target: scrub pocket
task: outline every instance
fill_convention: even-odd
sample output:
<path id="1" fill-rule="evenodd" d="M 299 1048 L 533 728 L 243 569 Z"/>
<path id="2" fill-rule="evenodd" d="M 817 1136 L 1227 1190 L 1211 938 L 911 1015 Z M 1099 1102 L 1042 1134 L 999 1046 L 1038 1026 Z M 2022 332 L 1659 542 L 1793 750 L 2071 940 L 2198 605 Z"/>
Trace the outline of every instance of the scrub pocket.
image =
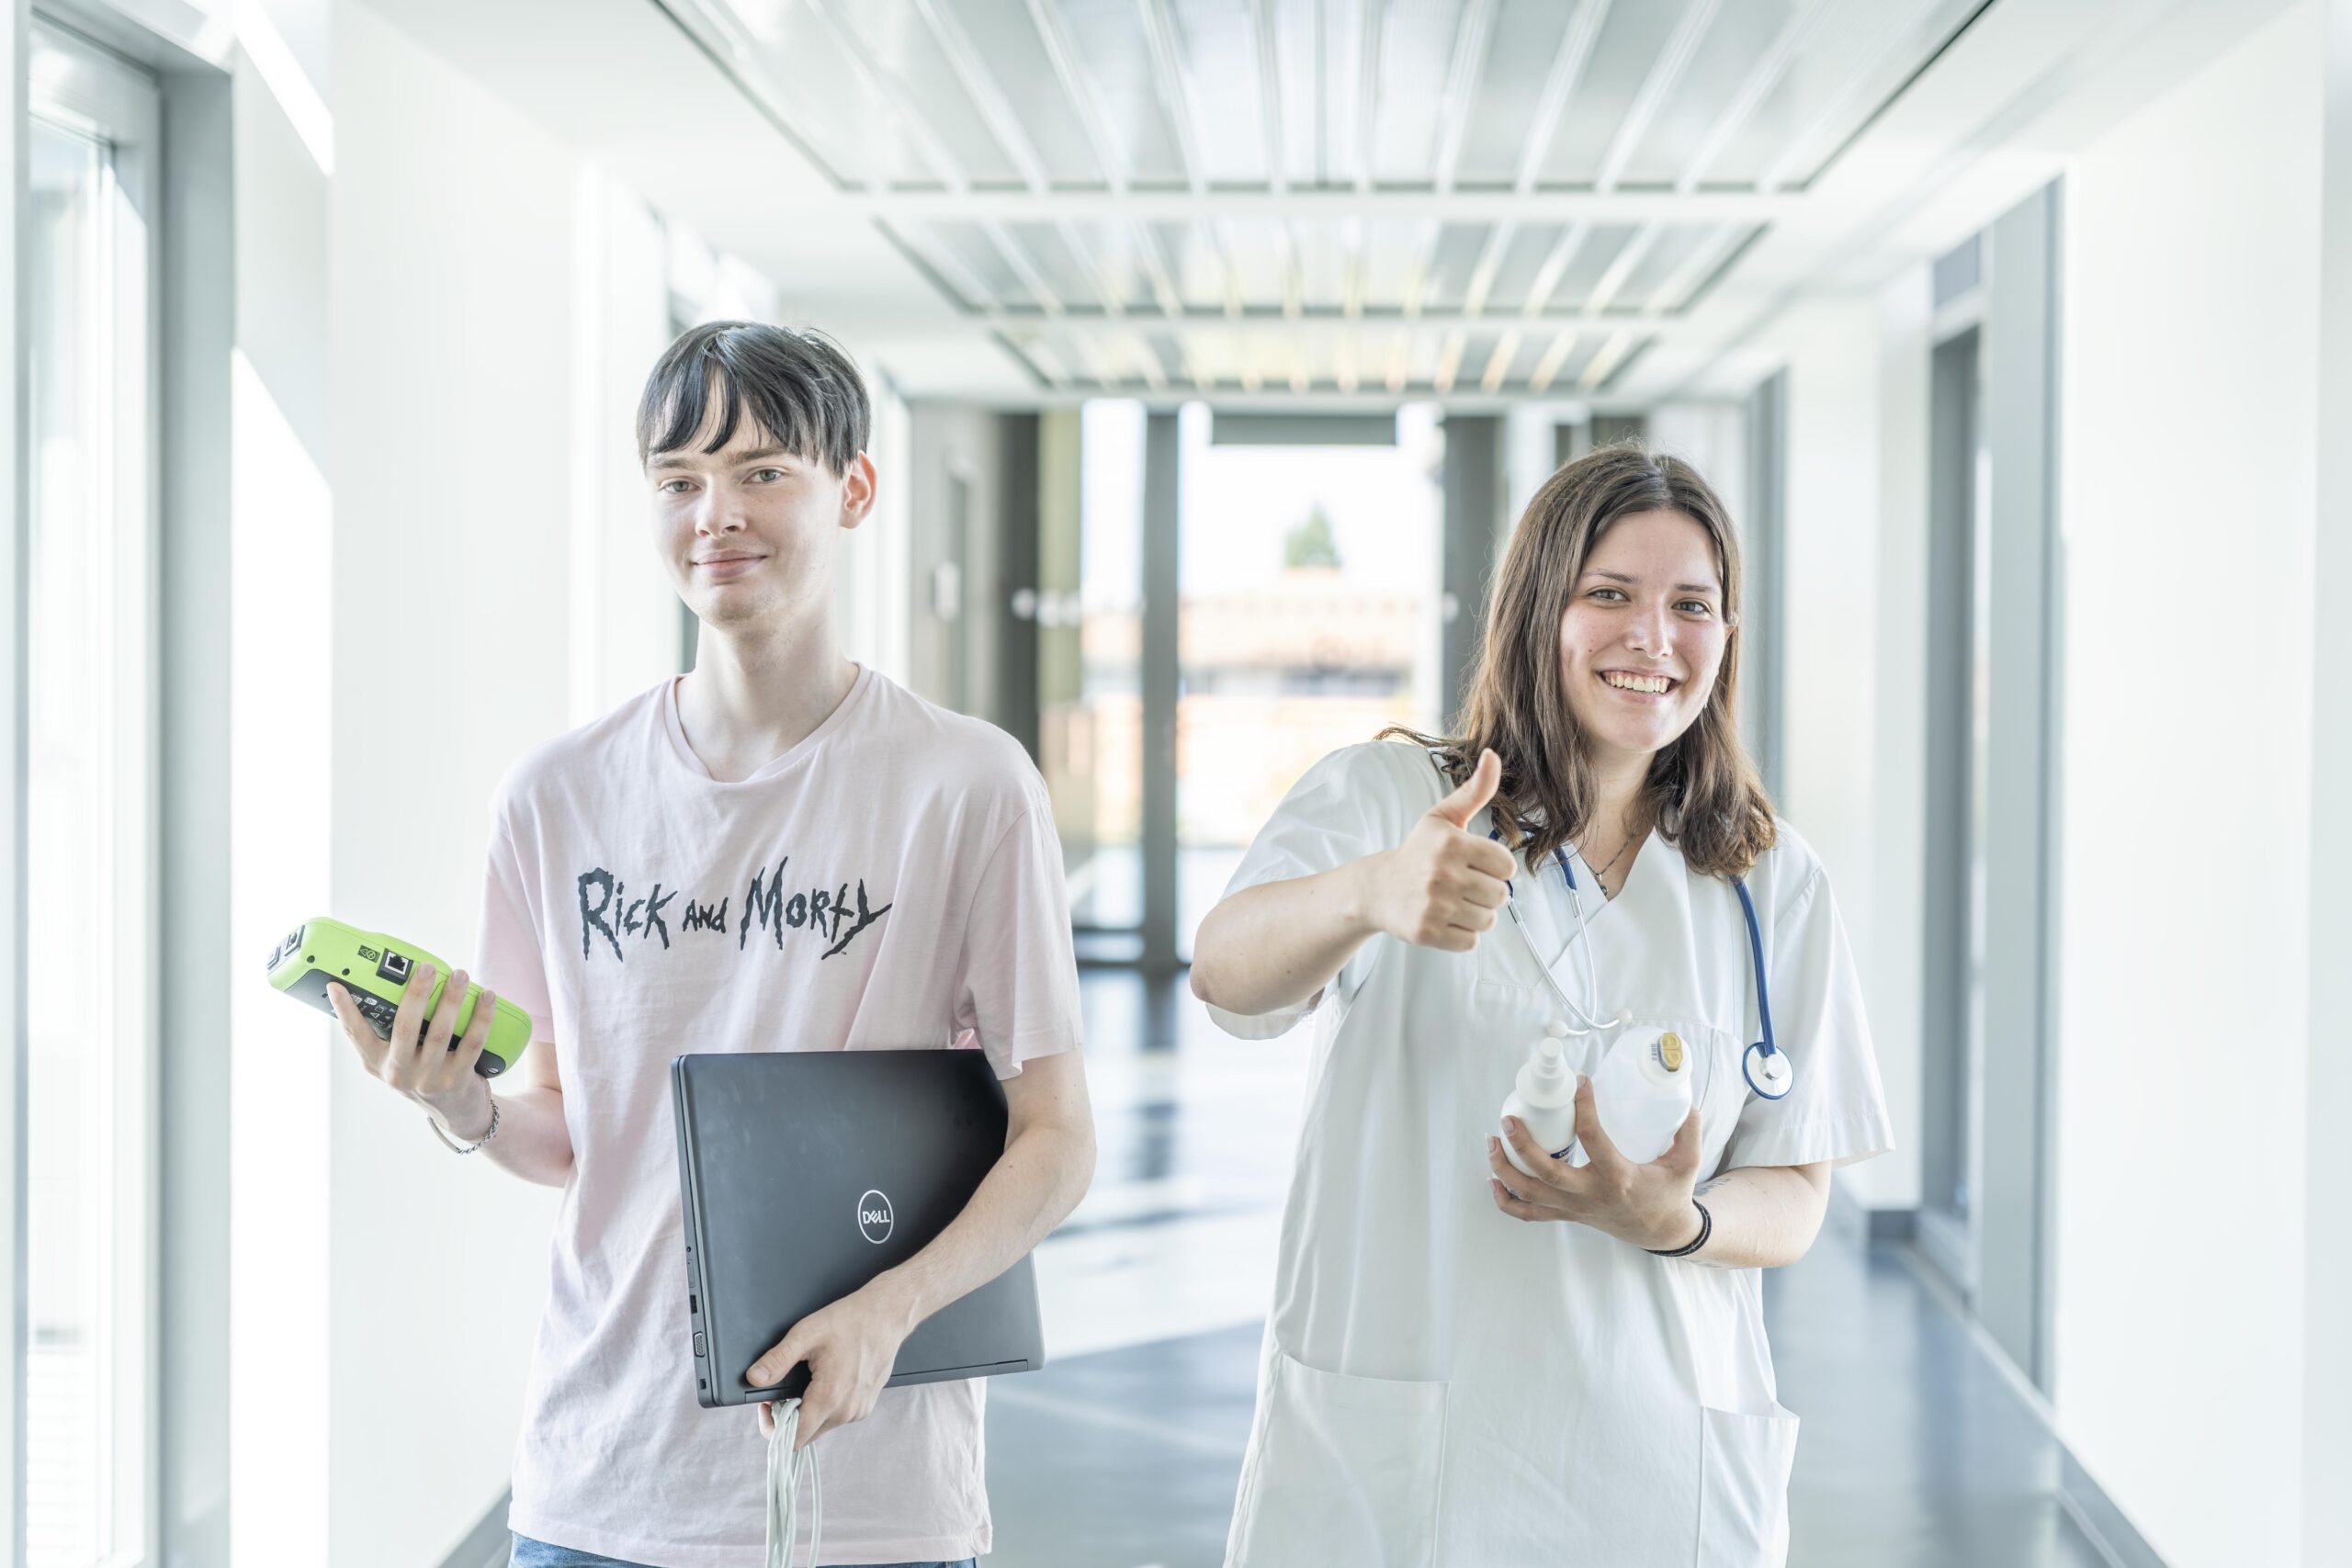
<path id="1" fill-rule="evenodd" d="M 1249 1466 L 1242 1479 L 1227 1568 L 1293 1568 L 1310 1563 L 1348 1563 L 1352 1568 L 1424 1568 L 1433 1561 L 1447 1384 L 1349 1376 L 1314 1370 L 1276 1349 Z"/>
<path id="2" fill-rule="evenodd" d="M 1703 1448 L 1698 1568 L 1779 1568 L 1785 1561 L 1788 1545 L 1787 1493 L 1800 1420 L 1777 1404 L 1766 1414 L 1753 1415 L 1703 1407 Z"/>

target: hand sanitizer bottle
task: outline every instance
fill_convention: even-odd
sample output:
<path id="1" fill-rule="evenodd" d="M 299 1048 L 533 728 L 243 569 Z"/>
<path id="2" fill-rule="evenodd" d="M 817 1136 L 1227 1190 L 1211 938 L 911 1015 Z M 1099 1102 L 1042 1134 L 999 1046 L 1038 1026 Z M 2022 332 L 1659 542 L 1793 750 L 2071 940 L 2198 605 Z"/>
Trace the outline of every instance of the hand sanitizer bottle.
<path id="1" fill-rule="evenodd" d="M 1565 1026 L 1555 1020 L 1547 1026 L 1546 1035 L 1536 1043 L 1517 1076 L 1515 1088 L 1504 1102 L 1499 1115 L 1519 1117 L 1537 1143 L 1556 1156 L 1575 1143 L 1574 1109 L 1577 1077 L 1567 1068 L 1564 1055 Z M 1503 1147 L 1512 1165 L 1525 1174 L 1534 1176 L 1506 1135 Z"/>
<path id="2" fill-rule="evenodd" d="M 1662 1156 L 1692 1107 L 1690 1052 L 1681 1038 L 1671 1031 L 1644 1032 L 1623 1035 L 1615 1043 L 1592 1079 L 1595 1111 L 1611 1144 L 1631 1163 L 1648 1163 Z M 1589 1163 L 1585 1150 L 1579 1146 L 1566 1156 L 1574 1166 Z"/>

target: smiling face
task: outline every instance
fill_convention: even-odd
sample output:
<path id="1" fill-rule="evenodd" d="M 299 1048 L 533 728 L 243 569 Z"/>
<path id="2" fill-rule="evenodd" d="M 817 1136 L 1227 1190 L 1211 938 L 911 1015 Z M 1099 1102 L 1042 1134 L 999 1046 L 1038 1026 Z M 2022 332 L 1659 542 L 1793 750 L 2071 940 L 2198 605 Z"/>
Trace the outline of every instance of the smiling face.
<path id="1" fill-rule="evenodd" d="M 875 483 L 874 465 L 862 453 L 838 476 L 820 459 L 796 455 L 747 418 L 716 453 L 702 450 L 709 437 L 702 434 L 683 448 L 651 454 L 647 466 L 657 547 L 680 596 L 705 624 L 721 631 L 771 626 L 831 604 L 835 536 L 859 525 L 871 511 Z"/>
<path id="2" fill-rule="evenodd" d="M 1562 684 L 1571 710 L 1600 761 L 1645 760 L 1679 738 L 1700 716 L 1714 688 L 1726 646 L 1725 594 L 1711 536 L 1699 523 L 1677 511 L 1657 510 L 1623 514 L 1599 535 L 1573 587 L 1559 629 Z"/>

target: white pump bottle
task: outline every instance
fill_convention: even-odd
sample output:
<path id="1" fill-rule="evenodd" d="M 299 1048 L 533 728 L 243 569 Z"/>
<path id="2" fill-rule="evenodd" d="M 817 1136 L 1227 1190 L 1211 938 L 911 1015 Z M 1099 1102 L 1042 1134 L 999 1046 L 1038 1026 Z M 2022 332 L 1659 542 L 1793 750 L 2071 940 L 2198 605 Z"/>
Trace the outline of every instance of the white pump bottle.
<path id="1" fill-rule="evenodd" d="M 1575 1144 L 1574 1110 L 1577 1077 L 1567 1069 L 1564 1055 L 1565 1026 L 1556 1020 L 1548 1025 L 1545 1036 L 1536 1043 L 1517 1076 L 1515 1088 L 1503 1103 L 1499 1116 L 1520 1118 L 1532 1138 L 1545 1150 L 1557 1156 Z M 1534 1176 L 1507 1136 L 1502 1145 L 1512 1165 L 1524 1174 Z"/>
<path id="2" fill-rule="evenodd" d="M 1690 1050 L 1677 1033 L 1663 1030 L 1631 1032 L 1617 1039 L 1593 1077 L 1594 1110 L 1609 1140 L 1624 1158 L 1634 1163 L 1648 1163 L 1662 1156 L 1690 1112 L 1692 1102 Z M 1587 1152 L 1579 1145 L 1566 1156 L 1573 1166 L 1589 1163 Z"/>

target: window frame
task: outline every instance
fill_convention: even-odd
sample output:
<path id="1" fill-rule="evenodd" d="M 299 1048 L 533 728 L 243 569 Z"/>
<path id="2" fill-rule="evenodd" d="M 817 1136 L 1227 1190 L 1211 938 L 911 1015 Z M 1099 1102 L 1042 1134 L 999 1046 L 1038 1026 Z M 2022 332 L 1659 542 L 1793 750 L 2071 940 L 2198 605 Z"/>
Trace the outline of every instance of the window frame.
<path id="1" fill-rule="evenodd" d="M 117 1180 L 107 1246 L 113 1285 L 108 1343 L 111 1445 L 97 1488 L 113 1547 L 93 1568 L 149 1568 L 159 1561 L 162 1410 L 160 1393 L 160 1017 L 154 956 L 160 950 L 160 524 L 162 83 L 150 71 L 51 18 L 35 16 L 27 27 L 25 116 L 105 147 L 108 280 L 109 547 L 117 553 L 112 723 L 118 798 L 113 814 L 112 944 L 139 959 L 116 972 L 112 1125 Z M 17 1389 L 25 1390 L 31 1324 L 28 1318 L 14 1348 Z M 30 1191 L 18 1200 L 17 1255 L 26 1268 Z M 14 695 L 29 724 L 29 668 Z M 32 583 L 27 582 L 20 609 L 30 625 Z M 20 1552 L 27 1521 L 14 1521 Z M 18 434 L 30 434 L 29 405 Z"/>

